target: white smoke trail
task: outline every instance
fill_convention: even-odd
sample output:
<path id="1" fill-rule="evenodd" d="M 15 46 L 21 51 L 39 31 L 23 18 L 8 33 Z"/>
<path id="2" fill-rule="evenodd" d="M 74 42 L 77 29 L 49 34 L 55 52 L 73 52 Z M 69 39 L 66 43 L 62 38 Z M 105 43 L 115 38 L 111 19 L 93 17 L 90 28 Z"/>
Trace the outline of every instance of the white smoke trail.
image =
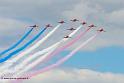
<path id="1" fill-rule="evenodd" d="M 33 55 L 23 62 L 23 65 L 22 63 L 15 69 L 23 68 L 21 67 L 25 68 L 25 69 L 20 72 L 24 72 L 27 71 L 31 69 L 42 60 L 44 59 L 53 51 L 62 43 L 68 40 L 68 38 L 64 38 L 55 44 L 57 45 L 51 49 L 53 50 L 44 55 L 39 58 L 41 59 L 34 61 L 36 62 L 33 62 L 27 66 L 26 65 L 28 61 L 32 61 L 31 60 L 35 58 L 33 57 L 37 57 L 41 55 L 43 53 L 41 52 L 42 53 L 39 52 Z M 82 26 L 83 25 L 80 26 L 74 31 L 68 36 L 71 37 L 82 27 Z M 25 67 L 23 66 L 26 66 L 26 68 Z"/>
<path id="2" fill-rule="evenodd" d="M 17 73 L 14 75 L 17 77 L 21 76 L 23 74 L 27 71 L 33 68 L 35 64 L 39 62 L 38 60 L 37 62 L 33 63 L 33 62 L 28 65 L 29 66 L 24 66 L 24 69 L 18 72 L 17 70 Z M 56 49 L 53 49 L 51 50 L 43 56 L 41 57 L 43 58 L 39 58 L 42 60 L 43 59 L 48 55 Z"/>
<path id="3" fill-rule="evenodd" d="M 96 38 L 96 36 L 100 33 L 98 33 L 94 35 L 88 39 L 83 43 L 71 52 L 66 56 L 55 63 L 40 70 L 30 74 L 31 75 L 27 75 L 31 77 L 32 77 L 38 74 L 43 73 L 49 70 L 51 70 L 51 69 L 56 67 L 60 65 L 69 59 L 78 51 L 83 47 L 89 43 L 89 42 L 95 38 Z"/>
<path id="4" fill-rule="evenodd" d="M 66 61 L 70 58 L 79 50 L 86 45 L 92 40 L 95 38 L 96 38 L 96 36 L 100 33 L 98 33 L 94 35 L 88 39 L 75 49 L 66 56 L 55 63 L 40 70 L 29 74 L 24 74 L 26 75 L 23 74 L 24 70 L 19 73 L 18 75 L 21 76 L 22 75 L 30 77 L 30 78 L 42 73 L 43 73 L 56 67 L 60 65 Z M 17 81 L 16 80 L 16 82 L 17 82 Z"/>
<path id="5" fill-rule="evenodd" d="M 21 75 L 24 74 L 25 71 L 31 69 L 29 67 L 31 67 L 30 65 L 28 68 L 26 68 L 26 69 L 21 71 L 19 70 L 17 71 L 17 69 L 14 68 L 13 69 L 7 69 L 5 72 L 0 75 L 1 78 L 3 77 L 4 78 L 5 77 L 15 78 L 16 77 L 17 78 L 17 77 L 20 77 Z M 0 80 L 0 83 L 11 83 L 11 81 L 14 81 L 9 79 L 6 79 L 6 80 L 3 79 L 3 80 Z M 48 55 L 55 50 L 54 49 L 51 49 L 48 53 L 45 54 Z M 43 58 L 46 56 L 42 57 Z M 24 68 L 25 68 L 25 65 Z M 12 82 L 13 83 L 13 82 Z M 17 83 L 17 82 L 16 83 Z"/>
<path id="6" fill-rule="evenodd" d="M 15 61 L 11 62 L 13 61 L 9 60 L 5 62 L 0 68 L 0 72 L 3 73 L 1 72 L 6 70 L 4 69 L 6 69 L 11 66 L 12 66 L 13 63 L 15 63 Z M 55 44 L 47 48 L 42 50 L 43 51 L 38 52 L 37 55 L 42 54 L 40 55 L 44 54 L 56 46 L 58 43 Z M 29 62 L 30 57 L 26 59 L 28 59 Z M 32 55 L 32 57 L 33 57 L 33 56 Z M 35 57 L 36 57 L 36 56 L 35 55 Z M 22 62 L 22 64 L 23 64 L 23 63 Z"/>
<path id="7" fill-rule="evenodd" d="M 62 24 L 58 24 L 56 27 L 43 38 L 40 40 L 35 44 L 31 47 L 18 55 L 9 61 L 14 62 L 16 62 L 17 61 L 25 55 L 29 54 L 31 52 L 35 49 L 39 47 L 42 43 L 50 37 L 61 25 Z M 7 69 L 8 68 L 14 64 L 15 63 L 10 63 L 12 64 L 8 66 L 7 64 L 2 66 L 5 66 L 3 67 Z"/>
<path id="8" fill-rule="evenodd" d="M 30 69 L 31 68 L 31 64 L 29 67 L 24 70 L 21 70 L 21 69 L 17 71 L 17 69 L 16 68 L 8 69 L 0 75 L 0 77 L 11 77 L 12 78 L 19 77 L 23 74 L 24 74 L 25 71 Z M 0 81 L 0 83 L 3 82 L 3 83 L 7 83 L 8 81 L 8 83 L 13 80 L 5 79 L 7 80 L 4 80 Z M 47 53 L 45 54 L 48 55 L 55 50 L 53 49 L 52 49 Z M 46 56 L 41 57 L 44 58 Z M 25 68 L 27 66 L 22 67 Z M 9 73 L 10 75 L 11 76 L 8 75 Z M 13 82 L 12 81 L 12 83 L 13 83 Z"/>
<path id="9" fill-rule="evenodd" d="M 43 51 L 35 53 L 35 54 L 29 56 L 31 57 L 27 58 L 22 62 L 16 66 L 15 67 L 15 68 L 17 71 L 21 69 L 19 68 L 26 68 L 23 66 L 25 66 L 31 61 L 39 56 L 42 56 L 46 53 L 52 50 L 50 48 L 47 52 L 43 52 Z M 53 47 L 52 45 L 52 49 L 56 49 L 56 48 L 59 44 L 61 42 L 56 43 Z M 55 45 L 56 45 L 56 46 L 55 47 Z"/>
<path id="10" fill-rule="evenodd" d="M 43 38 L 40 40 L 35 44 L 31 47 L 20 54 L 16 57 L 11 60 L 13 61 L 17 61 L 22 57 L 25 55 L 29 54 L 30 52 L 37 48 L 46 40 L 61 26 L 61 24 L 60 24 L 58 25 L 49 33 Z"/>

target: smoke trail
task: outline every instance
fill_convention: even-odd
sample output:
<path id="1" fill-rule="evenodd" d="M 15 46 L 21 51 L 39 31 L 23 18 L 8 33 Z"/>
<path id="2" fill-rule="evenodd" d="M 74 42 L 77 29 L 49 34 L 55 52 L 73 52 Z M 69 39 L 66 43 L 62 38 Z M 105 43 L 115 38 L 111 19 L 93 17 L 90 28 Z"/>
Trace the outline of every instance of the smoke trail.
<path id="1" fill-rule="evenodd" d="M 16 62 L 17 61 L 22 57 L 25 55 L 29 54 L 31 52 L 38 47 L 46 40 L 61 26 L 61 24 L 60 24 L 58 25 L 49 33 L 43 38 L 40 40 L 38 42 L 28 49 L 21 53 L 17 56 L 12 59 L 11 58 L 11 62 Z M 4 68 L 7 68 L 13 65 L 15 63 L 11 63 L 11 65 L 10 66 L 4 65 L 2 66 L 7 66 Z"/>
<path id="2" fill-rule="evenodd" d="M 47 57 L 42 61 L 44 61 L 48 60 L 52 57 L 58 54 L 65 49 L 71 46 L 72 45 L 82 37 L 91 29 L 91 27 L 87 29 L 86 30 L 85 32 L 81 32 L 77 37 L 68 43 L 64 46 L 57 50 L 53 52 Z"/>
<path id="3" fill-rule="evenodd" d="M 39 33 L 32 39 L 30 41 L 20 48 L 14 51 L 7 56 L 3 58 L 0 59 L 0 63 L 1 63 L 7 60 L 19 52 L 23 50 L 31 44 L 39 37 L 40 37 L 40 35 L 48 28 L 44 28 L 44 29 L 39 32 L 41 33 Z"/>
<path id="4" fill-rule="evenodd" d="M 79 50 L 86 45 L 92 40 L 95 38 L 96 38 L 96 36 L 100 33 L 98 33 L 94 35 L 87 40 L 78 47 L 75 49 L 70 53 L 66 56 L 55 63 L 40 70 L 32 73 L 26 74 L 25 74 L 22 76 L 30 77 L 30 78 L 42 73 L 43 73 L 52 69 L 62 64 L 70 58 Z M 17 79 L 15 82 L 14 80 L 14 83 L 18 81 Z M 21 81 L 23 81 L 22 79 Z M 20 76 L 21 76 L 21 75 L 20 74 Z"/>
<path id="5" fill-rule="evenodd" d="M 0 57 L 1 56 L 5 54 L 11 50 L 17 47 L 20 43 L 24 41 L 24 40 L 33 30 L 33 28 L 32 28 L 26 33 L 25 33 L 23 37 L 16 43 L 12 46 L 0 53 Z"/>
<path id="6" fill-rule="evenodd" d="M 12 61 L 17 61 L 22 57 L 25 55 L 29 54 L 30 52 L 37 48 L 46 40 L 61 26 L 61 24 L 58 25 L 49 33 L 43 38 L 40 40 L 35 44 L 31 47 L 23 52 L 19 54 L 19 56 L 13 58 Z"/>
<path id="7" fill-rule="evenodd" d="M 22 69 L 26 67 L 26 66 L 21 65 L 17 68 L 15 67 L 11 69 L 9 67 L 8 69 L 6 68 L 1 68 L 1 70 L 4 69 L 2 70 L 7 69 L 3 72 L 1 71 L 0 70 L 1 74 L 0 72 L 0 77 L 4 77 L 2 76 L 6 77 L 10 77 L 15 78 L 13 77 L 19 77 L 21 73 L 23 73 L 23 71 L 19 73 L 18 72 L 22 70 Z M 11 82 L 8 82 L 12 80 L 6 80 L 4 81 L 5 80 L 1 81 L 0 82 L 7 83 L 7 82 L 9 83 Z M 50 53 L 55 49 L 49 49 L 49 53 Z M 6 75 L 8 74 L 11 74 L 11 76 Z M 11 64 L 8 64 L 8 66 L 11 66 Z M 22 82 L 17 82 L 20 83 Z M 12 83 L 14 83 L 13 81 Z M 17 83 L 16 81 L 15 83 Z M 22 64 L 23 64 L 23 63 L 22 62 Z M 7 67 L 7 66 L 6 65 L 6 67 Z M 5 75 L 7 76 L 4 76 Z M 19 75 L 19 76 L 18 76 L 18 75 Z"/>
<path id="8" fill-rule="evenodd" d="M 55 46 L 51 49 L 50 49 L 46 52 L 41 51 L 43 52 L 38 52 L 35 54 L 31 56 L 30 54 L 31 57 L 30 57 L 26 59 L 21 63 L 16 66 L 15 67 L 15 68 L 17 71 L 21 68 L 25 68 L 26 65 L 31 61 L 39 56 L 46 57 L 44 56 L 48 54 L 44 54 L 50 52 L 52 50 L 57 49 L 55 48 L 59 45 L 58 44 L 57 42 L 56 46 Z"/>
<path id="9" fill-rule="evenodd" d="M 70 53 L 68 55 L 61 59 L 57 62 L 56 63 L 51 65 L 44 68 L 39 71 L 37 71 L 28 75 L 28 76 L 32 77 L 38 74 L 43 73 L 49 70 L 51 70 L 51 69 L 56 67 L 60 65 L 66 61 L 70 58 L 79 50 L 86 45 L 92 40 L 95 38 L 97 38 L 95 37 L 99 34 L 98 33 L 94 35 L 87 40 L 78 47 L 75 49 Z"/>
<path id="10" fill-rule="evenodd" d="M 9 61 L 6 61 L 0 68 L 1 73 L 3 69 L 4 72 L 6 68 L 7 70 L 7 68 L 12 66 L 12 64 L 13 64 L 17 61 L 13 61 L 13 63 L 11 60 L 7 60 Z M 53 45 L 48 48 L 45 49 L 41 51 L 36 53 L 37 55 L 41 54 L 40 55 L 46 54 L 44 53 L 50 52 L 48 51 L 55 47 L 58 43 L 57 43 Z M 30 61 L 30 59 L 31 57 L 34 58 L 38 56 L 32 56 L 30 57 L 26 59 L 27 61 L 26 62 Z M 21 64 L 19 65 L 24 64 L 25 61 L 22 62 L 24 63 L 19 63 Z M 17 66 L 19 66 L 18 64 Z M 17 67 L 17 69 L 18 69 L 18 68 Z"/>
<path id="11" fill-rule="evenodd" d="M 25 72 L 31 69 L 32 67 L 33 69 L 33 65 L 36 63 L 32 63 L 28 65 L 29 66 L 24 69 L 18 72 L 17 72 L 15 76 L 18 77 Z M 43 56 L 42 57 L 41 59 L 43 59 L 48 55 L 56 49 L 51 49 L 50 51 Z M 31 64 L 32 64 L 32 65 L 31 66 Z"/>
<path id="12" fill-rule="evenodd" d="M 38 65 L 38 64 L 43 62 L 47 60 L 51 57 L 57 54 L 66 48 L 70 46 L 80 39 L 83 35 L 87 33 L 91 28 L 88 28 L 85 32 L 81 32 L 77 37 L 68 43 L 66 43 L 68 44 L 64 46 L 59 49 L 58 48 L 56 52 L 56 50 L 51 53 L 48 55 L 46 55 L 42 57 L 38 58 L 38 60 L 37 60 L 28 66 L 30 66 L 30 68 L 27 67 L 27 69 L 26 67 L 24 71 L 26 71 Z"/>
<path id="13" fill-rule="evenodd" d="M 24 66 L 30 61 L 39 56 L 43 57 L 39 59 L 42 60 L 50 54 L 51 52 L 48 54 L 43 55 L 45 56 L 40 56 L 43 54 L 43 50 L 41 51 L 40 51 L 36 53 L 30 57 L 28 58 L 18 65 L 16 65 L 18 66 L 14 68 L 17 69 L 17 70 L 21 68 L 26 68 Z M 60 44 L 68 40 L 67 38 L 63 38 L 63 39 L 51 46 L 50 46 L 53 51 L 59 46 L 60 46 Z M 82 25 L 80 26 L 68 36 L 71 37 L 79 30 L 81 30 L 79 29 L 83 26 Z M 32 63 L 32 65 L 28 68 L 26 69 L 31 69 L 33 65 L 34 64 L 36 63 Z M 50 50 L 49 48 L 48 52 Z M 37 63 L 40 61 L 36 62 Z"/>
<path id="14" fill-rule="evenodd" d="M 22 74 L 23 74 L 24 71 L 20 71 L 20 70 L 22 69 L 18 70 L 17 72 L 17 69 L 15 68 L 11 69 L 12 70 L 8 69 L 4 72 L 1 74 L 0 73 L 0 77 L 4 76 L 5 75 L 7 76 L 5 77 L 10 77 L 15 78 L 13 77 L 18 77 Z M 55 49 L 51 49 L 47 54 L 47 55 L 53 51 Z M 8 81 L 10 81 L 12 80 L 7 79 L 9 80 L 6 80 L 3 82 L 7 82 L 11 83 Z M 6 74 L 11 73 L 11 76 L 9 76 Z M 18 72 L 19 70 L 20 72 L 18 74 Z M 13 80 L 12 81 L 12 83 L 14 83 Z M 18 82 L 14 82 L 16 83 L 18 83 Z M 24 67 L 23 66 L 23 68 L 24 68 Z M 21 82 L 20 81 L 20 83 L 21 83 Z"/>

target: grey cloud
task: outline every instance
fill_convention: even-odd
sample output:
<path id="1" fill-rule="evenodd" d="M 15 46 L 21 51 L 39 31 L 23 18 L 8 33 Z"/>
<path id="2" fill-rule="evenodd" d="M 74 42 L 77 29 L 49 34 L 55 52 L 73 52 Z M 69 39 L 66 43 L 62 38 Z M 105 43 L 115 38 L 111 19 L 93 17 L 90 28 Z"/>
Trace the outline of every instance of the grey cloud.
<path id="1" fill-rule="evenodd" d="M 106 9 L 103 11 L 110 13 L 108 12 L 112 12 L 118 10 L 123 9 L 124 5 L 122 4 L 124 4 L 123 0 L 113 0 L 115 1 L 111 0 L 103 0 L 105 1 L 101 0 L 91 0 L 93 1 L 89 0 L 88 0 L 91 4 L 89 5 L 94 6 L 98 6 L 96 5 L 101 6 L 103 7 L 101 8 Z"/>
<path id="2" fill-rule="evenodd" d="M 94 44 L 89 44 L 88 46 L 97 49 L 95 48 L 110 46 L 124 46 L 124 44 L 121 42 L 124 42 L 124 38 L 122 36 L 124 30 L 123 26 L 124 27 L 123 21 L 124 15 L 123 17 L 124 13 L 123 10 L 124 12 L 124 10 L 122 6 L 121 7 L 121 3 L 124 3 L 122 0 L 117 1 L 109 0 L 102 1 L 100 0 L 101 1 L 96 0 L 90 1 L 92 0 L 85 1 L 87 0 L 82 0 L 79 4 L 75 5 L 75 7 L 73 9 L 63 12 L 63 15 L 69 19 L 75 17 L 80 19 L 87 20 L 88 23 L 92 23 L 98 26 L 98 28 L 96 28 L 96 30 L 103 27 L 107 32 L 105 33 L 101 36 L 95 40 Z M 115 3 L 116 5 L 114 6 L 119 8 L 114 8 L 113 10 L 109 10 L 109 13 L 106 7 L 106 5 L 111 8 L 112 8 Z M 80 45 L 81 41 L 79 42 L 74 47 L 77 45 Z M 119 6 L 116 6 L 117 5 Z"/>
<path id="3" fill-rule="evenodd" d="M 69 20 L 73 18 L 78 18 L 81 20 L 85 20 L 89 23 L 87 24 L 93 23 L 99 26 L 97 29 L 100 27 L 103 27 L 108 31 L 103 35 L 101 35 L 105 37 L 102 39 L 100 38 L 95 41 L 96 43 L 92 47 L 96 49 L 97 48 L 108 46 L 116 45 L 123 46 L 124 39 L 120 36 L 124 34 L 123 29 L 124 29 L 123 26 L 124 26 L 123 21 L 124 14 L 123 9 L 123 4 L 122 6 L 123 0 L 114 1 L 112 0 L 91 0 L 67 0 L 69 1 L 62 0 L 60 1 L 56 0 L 52 1 L 48 0 L 43 1 L 41 0 L 37 1 L 31 0 L 25 0 L 27 1 L 22 0 L 18 1 L 14 0 L 1 0 L 0 3 L 0 19 L 1 17 L 0 24 L 1 28 L 0 29 L 1 31 L 0 36 L 1 40 L 8 40 L 3 38 L 7 37 L 12 39 L 11 44 L 13 41 L 12 37 L 9 36 L 10 33 L 12 35 L 14 39 L 18 39 L 16 37 L 18 31 L 19 31 L 21 35 L 23 31 L 24 33 L 25 27 L 25 25 L 29 25 L 35 23 L 41 24 L 41 28 L 42 27 L 47 23 L 52 23 L 56 25 L 58 20 L 63 19 Z M 56 40 L 60 39 L 59 38 L 55 36 L 64 33 L 65 36 L 64 29 L 68 27 L 69 26 L 62 26 L 63 29 L 59 30 L 56 34 L 53 38 L 57 38 Z M 47 45 L 51 45 L 51 42 L 55 42 L 54 39 L 51 38 Z M 1 45 L 3 46 L 6 44 L 2 42 L 1 41 Z M 36 30 L 33 35 L 37 33 Z M 82 42 L 81 41 L 77 43 L 79 44 Z"/>
<path id="4" fill-rule="evenodd" d="M 32 0 L 22 0 L 18 1 L 14 0 L 8 1 L 10 0 L 6 0 L 4 1 L 0 1 L 1 5 L 0 10 L 1 11 L 0 16 L 8 17 L 12 18 L 23 19 L 35 20 L 37 22 L 51 21 L 59 19 L 62 17 L 63 18 L 61 14 L 63 11 L 73 8 L 73 5 L 77 3 L 78 1 L 79 3 L 79 0 L 75 1 L 76 0 L 67 0 L 69 1 L 65 0 L 60 1 L 56 0 L 53 1 L 49 0 L 44 0 L 46 1 L 40 0 L 36 1 Z"/>
<path id="5" fill-rule="evenodd" d="M 85 69 L 73 69 L 69 70 L 61 69 L 57 69 L 50 71 L 46 73 L 43 73 L 37 76 L 32 78 L 32 79 L 27 80 L 26 82 L 26 80 L 22 83 L 36 83 L 34 82 L 41 83 L 123 83 L 124 81 L 124 75 L 122 74 L 118 74 L 107 72 L 99 72 L 91 70 Z"/>

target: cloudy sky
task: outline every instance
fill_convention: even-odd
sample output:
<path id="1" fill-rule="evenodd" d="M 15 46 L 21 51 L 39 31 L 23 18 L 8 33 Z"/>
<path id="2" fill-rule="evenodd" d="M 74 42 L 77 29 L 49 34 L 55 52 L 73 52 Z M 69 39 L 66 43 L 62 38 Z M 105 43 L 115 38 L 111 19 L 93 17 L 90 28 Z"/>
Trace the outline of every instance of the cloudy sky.
<path id="1" fill-rule="evenodd" d="M 36 0 L 0 0 L 0 51 L 4 50 L 5 49 L 13 44 L 28 30 L 27 26 L 30 25 L 37 24 L 42 27 L 41 28 L 45 26 L 45 24 L 50 23 L 54 26 L 56 26 L 58 21 L 60 20 L 64 20 L 68 23 L 62 26 L 61 26 L 59 30 L 45 43 L 44 42 L 45 47 L 50 45 L 53 43 L 57 42 L 62 37 L 66 34 L 68 34 L 68 32 L 63 31 L 68 27 L 74 26 L 76 27 L 78 25 L 70 23 L 69 20 L 75 18 L 79 19 L 81 21 L 87 21 L 88 24 L 93 24 L 93 22 L 96 26 L 100 26 L 95 29 L 95 30 L 100 27 L 104 27 L 107 32 L 101 34 L 84 48 L 83 48 L 77 53 L 69 60 L 59 67 L 58 68 L 35 77 L 32 79 L 28 81 L 24 81 L 24 83 L 36 83 L 34 82 L 41 83 L 70 83 L 84 83 L 82 82 L 89 83 L 123 83 L 124 81 L 124 59 L 124 52 L 124 36 L 123 38 L 124 32 L 124 1 L 122 0 Z M 73 46 L 63 52 L 62 51 L 62 55 L 68 53 L 82 42 L 83 42 L 83 38 L 82 40 L 78 42 Z M 32 38 L 36 33 L 37 35 L 38 30 L 34 30 L 32 34 L 25 40 L 25 42 Z M 48 33 L 51 29 L 44 33 L 44 35 Z M 43 46 L 42 46 L 37 50 L 41 50 Z M 53 39 L 56 38 L 56 41 Z M 60 35 L 59 37 L 57 36 Z"/>

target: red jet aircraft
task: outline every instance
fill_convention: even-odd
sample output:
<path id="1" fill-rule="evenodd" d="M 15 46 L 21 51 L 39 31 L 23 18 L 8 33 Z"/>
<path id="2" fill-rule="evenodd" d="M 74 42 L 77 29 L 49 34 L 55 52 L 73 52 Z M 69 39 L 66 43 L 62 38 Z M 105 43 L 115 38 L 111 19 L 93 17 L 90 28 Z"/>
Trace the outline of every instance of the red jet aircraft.
<path id="1" fill-rule="evenodd" d="M 63 38 L 70 38 L 72 37 L 66 36 Z"/>
<path id="2" fill-rule="evenodd" d="M 75 22 L 80 20 L 74 19 L 69 21 Z"/>
<path id="3" fill-rule="evenodd" d="M 96 27 L 96 26 L 92 24 L 87 27 Z"/>
<path id="4" fill-rule="evenodd" d="M 62 20 L 63 21 L 57 22 L 61 24 L 65 23 L 66 22 Z"/>
<path id="5" fill-rule="evenodd" d="M 51 27 L 52 27 L 49 23 L 48 25 L 47 23 L 46 28 Z"/>
<path id="6" fill-rule="evenodd" d="M 96 31 L 103 32 L 107 32 L 102 28 Z"/>
<path id="7" fill-rule="evenodd" d="M 85 22 L 80 23 L 83 25 L 88 24 Z"/>
<path id="8" fill-rule="evenodd" d="M 38 25 L 34 25 L 32 26 L 28 26 L 33 28 L 40 27 Z"/>
<path id="9" fill-rule="evenodd" d="M 77 29 L 71 28 L 70 29 L 66 29 L 72 31 Z"/>

